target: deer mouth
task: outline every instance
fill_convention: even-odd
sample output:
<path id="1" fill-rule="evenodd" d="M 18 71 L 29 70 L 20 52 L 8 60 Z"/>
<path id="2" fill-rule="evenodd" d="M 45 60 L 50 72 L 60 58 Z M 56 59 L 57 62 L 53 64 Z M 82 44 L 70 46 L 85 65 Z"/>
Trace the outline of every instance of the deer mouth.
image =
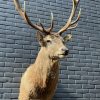
<path id="1" fill-rule="evenodd" d="M 61 55 L 65 56 L 65 54 L 58 54 Z"/>
<path id="2" fill-rule="evenodd" d="M 60 54 L 58 55 L 66 56 L 70 53 L 66 52 L 62 54 Z"/>
<path id="3" fill-rule="evenodd" d="M 58 56 L 60 57 L 58 58 L 62 58 L 68 55 L 69 54 L 62 53 L 64 54 L 59 54 Z"/>

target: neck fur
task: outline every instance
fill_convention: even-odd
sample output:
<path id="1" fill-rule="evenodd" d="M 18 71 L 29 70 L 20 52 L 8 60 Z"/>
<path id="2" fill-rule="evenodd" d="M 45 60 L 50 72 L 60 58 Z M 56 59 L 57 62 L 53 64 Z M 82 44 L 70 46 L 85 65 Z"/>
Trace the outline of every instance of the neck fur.
<path id="1" fill-rule="evenodd" d="M 46 84 L 46 80 L 49 75 L 50 72 L 55 64 L 59 65 L 58 64 L 59 61 L 58 60 L 54 60 L 49 57 L 48 53 L 45 49 L 45 48 L 42 47 L 39 53 L 38 54 L 38 55 L 35 62 L 35 69 L 34 67 L 35 71 L 35 73 L 36 71 L 39 76 L 41 81 L 42 78 L 42 83 L 44 84 L 42 84 L 44 88 Z M 59 66 L 57 66 L 57 67 L 58 67 Z M 40 81 L 40 83 L 41 83 L 41 82 Z"/>
<path id="2" fill-rule="evenodd" d="M 37 66 L 43 68 L 41 67 L 45 68 L 52 67 L 53 64 L 58 62 L 58 60 L 53 59 L 49 57 L 48 52 L 49 51 L 45 51 L 47 50 L 43 47 L 42 47 L 38 54 L 37 58 L 36 59 L 35 63 Z"/>

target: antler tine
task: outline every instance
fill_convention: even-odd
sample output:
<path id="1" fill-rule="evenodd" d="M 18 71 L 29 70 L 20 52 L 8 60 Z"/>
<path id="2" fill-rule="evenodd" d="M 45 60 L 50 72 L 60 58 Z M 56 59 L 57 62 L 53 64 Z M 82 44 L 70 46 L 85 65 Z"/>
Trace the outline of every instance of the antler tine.
<path id="1" fill-rule="evenodd" d="M 75 21 L 71 22 L 71 23 L 68 29 L 71 29 L 71 27 L 76 26 L 76 27 L 73 28 L 76 28 L 77 26 L 79 24 L 77 22 L 79 21 L 81 13 L 81 7 L 77 17 Z M 76 23 L 77 25 L 75 25 Z"/>
<path id="2" fill-rule="evenodd" d="M 47 30 L 49 34 L 52 30 L 54 25 L 54 21 L 53 12 L 51 10 L 51 24 L 50 28 L 47 29 Z"/>
<path id="3" fill-rule="evenodd" d="M 78 23 L 76 23 L 74 24 L 68 28 L 68 30 L 73 29 L 77 27 Z"/>
<path id="4" fill-rule="evenodd" d="M 79 1 L 80 0 L 71 0 L 73 1 L 73 5 L 71 13 L 69 18 L 67 22 L 64 27 L 63 27 L 58 31 L 58 35 L 59 33 L 60 35 L 65 31 L 68 29 L 71 29 L 76 27 L 77 26 L 76 22 L 77 23 L 80 17 L 80 15 L 81 9 L 79 12 L 77 19 L 75 21 L 71 22 L 75 14 L 75 12 L 77 8 Z M 75 24 L 75 25 L 74 26 L 74 24 Z"/>
<path id="5" fill-rule="evenodd" d="M 43 24 L 42 24 L 40 19 L 39 18 L 39 23 L 40 25 L 43 29 L 43 31 L 46 31 L 44 28 Z"/>
<path id="6" fill-rule="evenodd" d="M 13 0 L 16 8 L 21 16 L 25 21 L 25 22 L 33 28 L 35 28 L 35 29 L 40 31 L 43 32 L 47 33 L 46 29 L 45 31 L 44 28 L 39 26 L 35 24 L 32 24 L 29 18 L 28 19 L 28 15 L 27 15 L 25 10 L 24 12 L 19 3 L 19 0 Z M 24 3 L 24 11 L 25 9 L 25 1 Z"/>

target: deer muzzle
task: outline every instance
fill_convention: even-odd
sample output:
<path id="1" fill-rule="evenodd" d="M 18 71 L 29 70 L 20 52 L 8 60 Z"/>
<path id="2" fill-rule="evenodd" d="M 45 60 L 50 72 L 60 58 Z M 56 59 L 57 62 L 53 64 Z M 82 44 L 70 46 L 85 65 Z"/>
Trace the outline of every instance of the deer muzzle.
<path id="1" fill-rule="evenodd" d="M 69 51 L 67 48 L 62 48 L 63 54 L 63 55 L 67 56 L 65 55 L 68 55 Z"/>

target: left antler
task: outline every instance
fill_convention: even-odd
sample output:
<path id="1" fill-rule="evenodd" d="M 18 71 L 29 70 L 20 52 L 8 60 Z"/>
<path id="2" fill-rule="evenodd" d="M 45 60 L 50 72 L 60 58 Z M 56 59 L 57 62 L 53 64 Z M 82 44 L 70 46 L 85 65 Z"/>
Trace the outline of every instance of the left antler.
<path id="1" fill-rule="evenodd" d="M 32 23 L 29 18 L 25 10 L 25 1 L 24 4 L 24 10 L 22 9 L 19 3 L 19 0 L 13 0 L 16 8 L 20 15 L 28 25 L 35 29 L 40 31 L 46 34 L 50 34 L 51 30 L 52 32 L 53 26 L 53 13 L 51 13 L 51 24 L 50 28 L 46 29 L 43 27 L 42 23 L 40 23 L 40 26 Z"/>
<path id="2" fill-rule="evenodd" d="M 58 31 L 58 35 L 59 33 L 60 35 L 64 32 L 69 29 L 76 28 L 76 27 L 78 23 L 77 23 L 80 18 L 81 10 L 81 8 L 78 14 L 78 16 L 76 20 L 72 22 L 72 20 L 74 16 L 78 5 L 80 0 L 71 0 L 73 1 L 73 5 L 71 13 L 69 18 L 67 22 L 64 27 L 63 27 Z"/>

